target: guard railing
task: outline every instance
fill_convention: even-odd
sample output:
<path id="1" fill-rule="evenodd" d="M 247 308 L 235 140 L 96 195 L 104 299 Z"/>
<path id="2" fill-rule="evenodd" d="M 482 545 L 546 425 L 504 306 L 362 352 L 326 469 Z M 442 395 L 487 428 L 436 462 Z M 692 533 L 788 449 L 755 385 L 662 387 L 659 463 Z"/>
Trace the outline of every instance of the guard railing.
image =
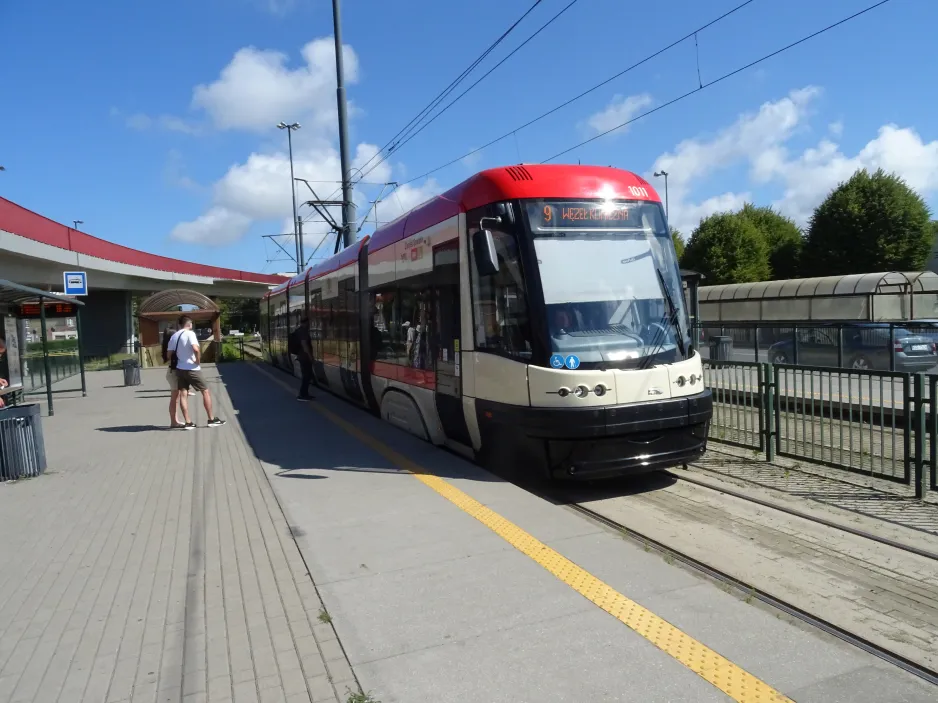
<path id="1" fill-rule="evenodd" d="M 776 454 L 913 486 L 919 499 L 929 490 L 938 491 L 938 414 L 934 400 L 938 397 L 938 375 L 739 361 L 704 361 L 704 380 L 713 393 L 714 406 L 709 438 L 748 448 L 772 461 Z"/>

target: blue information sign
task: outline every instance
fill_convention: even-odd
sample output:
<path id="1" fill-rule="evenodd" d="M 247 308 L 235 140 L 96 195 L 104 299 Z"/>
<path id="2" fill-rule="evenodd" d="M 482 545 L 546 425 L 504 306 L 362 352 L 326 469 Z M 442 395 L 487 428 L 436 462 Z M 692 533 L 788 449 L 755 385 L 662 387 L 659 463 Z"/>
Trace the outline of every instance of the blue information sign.
<path id="1" fill-rule="evenodd" d="M 565 365 L 567 369 L 573 370 L 577 369 L 580 364 L 579 358 L 575 355 L 568 355 L 565 360 Z"/>
<path id="2" fill-rule="evenodd" d="M 86 272 L 67 272 L 63 272 L 64 294 L 68 296 L 86 296 L 88 292 L 87 276 Z"/>
<path id="3" fill-rule="evenodd" d="M 552 368 L 557 369 L 563 368 L 565 364 L 564 357 L 559 354 L 553 354 L 550 359 L 550 364 Z"/>

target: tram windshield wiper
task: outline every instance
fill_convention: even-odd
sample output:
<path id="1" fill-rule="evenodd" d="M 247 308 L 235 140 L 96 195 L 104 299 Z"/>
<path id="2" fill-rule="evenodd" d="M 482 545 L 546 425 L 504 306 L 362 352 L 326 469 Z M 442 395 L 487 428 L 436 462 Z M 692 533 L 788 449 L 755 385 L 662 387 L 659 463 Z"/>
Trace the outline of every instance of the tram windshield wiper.
<path id="1" fill-rule="evenodd" d="M 667 305 L 669 313 L 663 320 L 667 322 L 669 327 L 672 327 L 676 333 L 675 337 L 677 346 L 681 353 L 682 357 L 686 355 L 685 348 L 685 341 L 677 319 L 679 312 L 668 287 L 664 276 L 661 272 L 660 268 L 655 267 L 655 271 Z M 662 330 L 656 336 L 656 342 L 650 354 L 646 356 L 641 368 L 647 368 L 665 341 L 665 335 Z"/>

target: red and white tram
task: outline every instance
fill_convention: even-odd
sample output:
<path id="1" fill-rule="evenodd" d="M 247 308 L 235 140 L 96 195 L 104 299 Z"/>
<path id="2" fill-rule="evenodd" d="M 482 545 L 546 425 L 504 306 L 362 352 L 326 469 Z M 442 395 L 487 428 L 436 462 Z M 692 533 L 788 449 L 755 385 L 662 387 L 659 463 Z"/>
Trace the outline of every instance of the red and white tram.
<path id="1" fill-rule="evenodd" d="M 446 446 L 501 472 L 557 478 L 601 478 L 680 465 L 704 453 L 712 408 L 711 394 L 703 386 L 701 358 L 692 345 L 679 268 L 659 197 L 649 182 L 628 171 L 590 166 L 524 165 L 482 171 L 271 292 L 262 303 L 262 339 L 270 363 L 297 374 L 286 337 L 305 317 L 310 323 L 316 384 L 365 407 L 387 421 L 434 444 Z"/>

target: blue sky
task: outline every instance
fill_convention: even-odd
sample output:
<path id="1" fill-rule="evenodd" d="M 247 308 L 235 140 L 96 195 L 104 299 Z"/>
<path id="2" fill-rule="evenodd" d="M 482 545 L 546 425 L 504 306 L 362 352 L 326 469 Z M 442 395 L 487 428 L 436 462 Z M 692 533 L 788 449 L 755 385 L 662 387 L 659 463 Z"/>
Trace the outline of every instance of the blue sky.
<path id="1" fill-rule="evenodd" d="M 80 218 L 89 233 L 148 251 L 207 263 L 269 272 L 290 270 L 291 262 L 266 262 L 277 250 L 260 236 L 287 230 L 291 210 L 285 134 L 273 126 L 280 120 L 301 122 L 294 144 L 297 175 L 318 181 L 338 178 L 331 3 L 326 0 L 166 0 L 161 3 L 43 1 L 0 5 L 0 165 L 0 194 L 64 223 Z M 938 2 L 893 0 L 863 17 L 564 156 L 563 161 L 619 166 L 649 176 L 657 167 L 669 170 L 671 222 L 687 234 L 701 216 L 749 201 L 775 205 L 802 222 L 828 189 L 861 165 L 898 171 L 935 207 L 938 203 L 938 140 L 934 27 L 938 25 Z M 368 182 L 407 181 L 501 135 L 731 9 L 742 0 L 669 0 L 641 5 L 612 0 L 582 0 L 368 177 Z M 363 163 L 532 4 L 532 0 L 477 0 L 470 2 L 345 0 L 343 10 L 353 155 Z M 542 160 L 620 122 L 692 89 L 698 84 L 694 42 L 690 40 L 510 139 L 387 195 L 377 207 L 383 221 L 484 167 Z M 874 0 L 757 0 L 698 36 L 701 79 L 706 82 L 864 7 Z M 570 1 L 545 0 L 468 80 L 473 81 Z M 360 187 L 356 194 L 363 207 L 382 190 L 378 185 Z M 310 222 L 307 250 L 320 241 L 324 226 Z M 329 184 L 320 184 L 322 198 L 333 194 Z"/>

